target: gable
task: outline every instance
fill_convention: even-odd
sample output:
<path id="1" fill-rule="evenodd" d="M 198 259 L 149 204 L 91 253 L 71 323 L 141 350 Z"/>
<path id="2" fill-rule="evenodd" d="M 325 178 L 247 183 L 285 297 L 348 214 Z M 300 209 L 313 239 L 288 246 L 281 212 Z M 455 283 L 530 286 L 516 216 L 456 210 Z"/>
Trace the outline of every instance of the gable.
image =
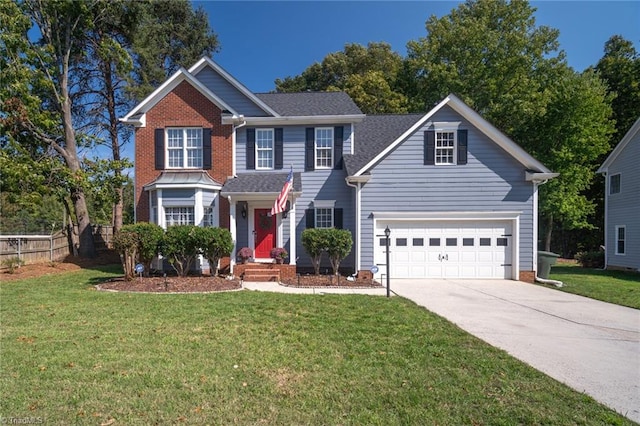
<path id="1" fill-rule="evenodd" d="M 609 155 L 598 170 L 597 173 L 606 173 L 608 168 L 615 162 L 622 152 L 626 150 L 628 145 L 632 143 L 633 140 L 636 145 L 640 143 L 640 118 L 638 118 L 629 130 L 614 149 Z"/>
<path id="2" fill-rule="evenodd" d="M 435 115 L 446 106 L 457 114 L 461 119 L 465 119 L 469 126 L 474 128 L 481 132 L 502 149 L 507 155 L 512 157 L 528 170 L 545 175 L 546 179 L 557 176 L 525 151 L 518 145 L 507 137 L 465 104 L 459 99 L 453 95 L 449 95 L 435 107 L 416 122 L 394 141 L 391 141 L 367 163 L 358 170 L 352 176 L 356 177 L 366 173 L 387 155 L 419 129 L 428 124 L 436 122 Z M 356 134 L 356 141 L 358 137 Z"/>

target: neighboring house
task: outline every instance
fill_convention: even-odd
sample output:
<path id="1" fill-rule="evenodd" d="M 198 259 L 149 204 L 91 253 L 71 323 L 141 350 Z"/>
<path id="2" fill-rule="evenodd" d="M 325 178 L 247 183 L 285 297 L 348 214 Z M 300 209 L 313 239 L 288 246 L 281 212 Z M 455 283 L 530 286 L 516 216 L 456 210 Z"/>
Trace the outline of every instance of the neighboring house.
<path id="1" fill-rule="evenodd" d="M 597 172 L 603 174 L 606 180 L 605 191 L 605 267 L 612 269 L 628 269 L 640 271 L 640 167 L 640 118 L 639 118 L 604 162 Z"/>
<path id="2" fill-rule="evenodd" d="M 365 116 L 344 92 L 254 94 L 209 58 L 204 58 L 188 70 L 182 68 L 121 120 L 135 126 L 135 194 L 136 220 L 153 222 L 165 227 L 175 224 L 228 227 L 236 243 L 230 266 L 235 265 L 235 253 L 244 246 L 254 249 L 256 260 L 270 261 L 269 252 L 272 247 L 285 247 L 290 253 L 289 262 L 302 270 L 312 266 L 301 245 L 301 232 L 308 227 L 331 227 L 350 229 L 355 245 L 341 266 L 351 271 L 367 271 L 378 264 L 378 279 L 385 271 L 384 228 L 391 230 L 391 277 L 396 278 L 501 278 L 533 281 L 536 269 L 537 235 L 537 186 L 556 176 L 452 94 L 426 114 Z M 287 212 L 272 217 L 269 213 L 291 169 L 295 174 Z"/>

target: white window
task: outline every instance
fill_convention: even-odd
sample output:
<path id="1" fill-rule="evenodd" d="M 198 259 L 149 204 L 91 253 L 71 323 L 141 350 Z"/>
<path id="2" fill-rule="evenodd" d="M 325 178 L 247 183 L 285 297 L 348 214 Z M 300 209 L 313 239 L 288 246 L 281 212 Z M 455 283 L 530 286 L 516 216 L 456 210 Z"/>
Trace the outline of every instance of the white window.
<path id="1" fill-rule="evenodd" d="M 203 226 L 206 227 L 213 227 L 215 226 L 214 221 L 214 208 L 212 207 L 205 207 L 204 209 Z"/>
<path id="2" fill-rule="evenodd" d="M 333 219 L 334 213 L 333 208 L 315 208 L 315 228 L 331 228 L 335 225 L 333 223 Z"/>
<path id="3" fill-rule="evenodd" d="M 334 137 L 333 134 L 334 128 L 315 128 L 315 169 L 324 169 L 333 168 L 333 141 Z"/>
<path id="4" fill-rule="evenodd" d="M 624 255 L 625 253 L 626 227 L 624 226 L 616 226 L 615 228 L 616 244 L 616 249 L 615 254 L 618 255 Z"/>
<path id="5" fill-rule="evenodd" d="M 256 129 L 256 156 L 257 160 L 256 169 L 273 169 L 274 145 L 274 129 Z"/>
<path id="6" fill-rule="evenodd" d="M 609 193 L 611 194 L 615 194 L 620 193 L 621 187 L 621 176 L 619 173 L 610 176 L 610 180 Z"/>
<path id="7" fill-rule="evenodd" d="M 202 128 L 169 128 L 166 130 L 167 146 L 167 160 L 168 168 L 202 168 L 203 147 L 202 142 Z"/>
<path id="8" fill-rule="evenodd" d="M 440 165 L 446 165 L 455 164 L 455 157 L 456 135 L 456 131 L 435 131 L 435 164 Z"/>
<path id="9" fill-rule="evenodd" d="M 194 214 L 194 207 L 165 207 L 165 223 L 167 227 L 175 225 L 195 225 Z"/>

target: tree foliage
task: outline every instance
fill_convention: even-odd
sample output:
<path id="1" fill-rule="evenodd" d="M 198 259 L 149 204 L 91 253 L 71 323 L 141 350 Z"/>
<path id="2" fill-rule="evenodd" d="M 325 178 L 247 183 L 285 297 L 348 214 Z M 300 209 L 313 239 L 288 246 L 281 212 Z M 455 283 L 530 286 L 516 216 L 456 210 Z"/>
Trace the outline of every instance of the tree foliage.
<path id="1" fill-rule="evenodd" d="M 135 233 L 137 237 L 137 260 L 144 265 L 144 272 L 145 276 L 148 276 L 151 269 L 151 264 L 153 260 L 158 254 L 160 250 L 160 245 L 164 236 L 164 230 L 158 225 L 151 223 L 142 222 L 134 224 L 126 225 L 123 227 Z"/>
<path id="2" fill-rule="evenodd" d="M 316 63 L 307 68 L 298 76 L 275 80 L 276 92 L 328 91 L 346 91 L 363 112 L 370 114 L 379 113 L 398 113 L 407 112 L 407 98 L 397 90 L 397 77 L 402 66 L 402 57 L 391 49 L 390 45 L 386 43 L 370 43 L 365 47 L 359 44 L 346 44 L 343 51 L 328 54 L 321 63 Z"/>
<path id="3" fill-rule="evenodd" d="M 223 257 L 231 255 L 234 245 L 230 231 L 224 228 L 210 227 L 203 227 L 200 232 L 202 235 L 201 251 L 203 255 L 207 260 L 209 264 L 212 277 L 213 276 L 218 276 L 218 271 L 219 262 Z"/>
<path id="4" fill-rule="evenodd" d="M 174 269 L 179 276 L 183 277 L 187 275 L 200 252 L 203 240 L 200 232 L 203 228 L 191 225 L 175 225 L 168 228 L 165 233 L 160 246 L 160 253 L 167 258 L 169 263 Z"/>
<path id="5" fill-rule="evenodd" d="M 604 55 L 598 62 L 595 68 L 608 87 L 608 91 L 616 97 L 612 100 L 613 116 L 616 122 L 616 133 L 612 138 L 611 150 L 615 145 L 623 137 L 640 115 L 640 55 L 631 42 L 618 35 L 614 35 L 604 45 Z"/>
<path id="6" fill-rule="evenodd" d="M 125 277 L 125 280 L 130 281 L 135 277 L 135 266 L 138 255 L 139 237 L 138 232 L 130 226 L 121 228 L 117 233 L 115 233 L 113 241 L 114 249 L 119 253 L 121 260 Z"/>
<path id="7" fill-rule="evenodd" d="M 310 256 L 314 270 L 315 275 L 320 275 L 320 264 L 322 255 L 326 247 L 326 243 L 322 229 L 316 228 L 308 228 L 303 231 L 301 237 L 301 241 L 304 248 L 308 255 Z"/>
<path id="8" fill-rule="evenodd" d="M 351 251 L 353 243 L 351 232 L 348 230 L 332 228 L 323 230 L 325 234 L 326 244 L 326 250 L 328 255 L 335 275 L 339 274 L 339 267 L 341 262 Z"/>

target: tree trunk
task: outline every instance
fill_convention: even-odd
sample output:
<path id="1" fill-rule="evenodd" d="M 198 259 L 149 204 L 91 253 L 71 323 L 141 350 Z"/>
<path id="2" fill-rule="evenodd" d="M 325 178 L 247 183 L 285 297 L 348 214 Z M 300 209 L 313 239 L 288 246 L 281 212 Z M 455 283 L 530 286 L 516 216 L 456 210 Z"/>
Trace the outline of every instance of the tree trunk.
<path id="1" fill-rule="evenodd" d="M 105 91 L 105 95 L 107 103 L 107 111 L 109 118 L 109 136 L 111 144 L 112 156 L 117 165 L 114 171 L 115 185 L 118 185 L 115 189 L 117 200 L 114 204 L 113 208 L 112 221 L 114 234 L 121 229 L 123 222 L 123 189 L 120 183 L 120 179 L 122 172 L 118 162 L 121 160 L 120 146 L 118 136 L 118 127 L 120 123 L 117 117 L 116 108 L 115 90 L 113 82 L 114 74 L 111 62 L 102 60 L 102 68 L 104 77 Z M 100 38 L 102 36 L 100 31 Z"/>
<path id="2" fill-rule="evenodd" d="M 545 231 L 545 243 L 544 247 L 545 251 L 551 251 L 551 240 L 553 228 L 553 215 L 551 214 L 550 213 L 547 219 L 547 228 Z"/>
<path id="3" fill-rule="evenodd" d="M 114 204 L 113 209 L 113 214 L 112 218 L 113 230 L 114 235 L 122 228 L 123 222 L 123 193 L 124 191 L 122 187 L 116 188 L 116 193 L 118 197 L 118 201 Z"/>
<path id="4" fill-rule="evenodd" d="M 78 253 L 80 257 L 87 258 L 92 258 L 96 256 L 95 244 L 90 219 L 88 213 L 85 195 L 83 189 L 76 189 L 72 195 L 72 199 L 74 206 L 78 223 L 78 228 L 79 248 Z"/>

